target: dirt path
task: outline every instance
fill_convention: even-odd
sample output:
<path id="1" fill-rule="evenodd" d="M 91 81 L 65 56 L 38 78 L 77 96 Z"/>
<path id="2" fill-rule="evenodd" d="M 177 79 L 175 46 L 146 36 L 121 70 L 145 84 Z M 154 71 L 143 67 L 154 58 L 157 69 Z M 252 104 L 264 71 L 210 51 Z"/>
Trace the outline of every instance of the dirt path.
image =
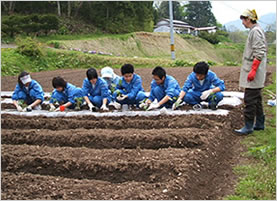
<path id="1" fill-rule="evenodd" d="M 152 117 L 106 117 L 96 118 L 92 116 L 54 118 L 38 117 L 34 118 L 3 114 L 1 120 L 1 136 L 2 140 L 1 153 L 1 199 L 94 199 L 103 200 L 116 199 L 120 200 L 139 199 L 164 200 L 187 199 L 199 200 L 210 199 L 219 199 L 233 192 L 236 178 L 231 169 L 240 162 L 244 147 L 239 143 L 243 138 L 233 134 L 232 130 L 241 126 L 243 117 L 243 105 L 229 108 L 230 113 L 226 116 L 206 115 L 196 115 L 170 116 L 163 115 Z M 80 86 L 86 70 L 63 70 L 48 72 L 32 73 L 33 78 L 37 79 L 48 92 L 51 88 L 51 78 L 58 74 L 63 75 L 67 79 Z M 224 78 L 228 90 L 238 90 L 238 82 L 239 68 L 235 67 L 225 68 L 213 68 L 220 78 Z M 176 77 L 180 84 L 184 82 L 186 76 L 190 73 L 192 68 L 167 68 L 168 73 Z M 146 91 L 151 79 L 151 69 L 136 69 L 137 73 L 143 77 Z M 2 90 L 13 90 L 16 82 L 10 77 L 2 77 Z M 276 69 L 272 68 L 268 75 Z M 270 82 L 269 75 L 266 82 Z"/>
<path id="2" fill-rule="evenodd" d="M 16 44 L 1 44 L 1 48 L 16 48 L 17 47 Z"/>

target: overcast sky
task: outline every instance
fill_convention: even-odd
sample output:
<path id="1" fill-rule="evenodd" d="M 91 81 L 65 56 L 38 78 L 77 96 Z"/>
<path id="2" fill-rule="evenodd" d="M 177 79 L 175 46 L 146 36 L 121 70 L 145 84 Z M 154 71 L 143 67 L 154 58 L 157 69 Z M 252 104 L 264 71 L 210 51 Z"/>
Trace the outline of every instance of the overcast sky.
<path id="1" fill-rule="evenodd" d="M 212 11 L 216 18 L 218 22 L 222 24 L 239 19 L 240 14 L 243 13 L 244 10 L 249 9 L 255 9 L 257 13 L 258 17 L 268 13 L 276 13 L 276 1 L 211 1 L 212 7 Z"/>

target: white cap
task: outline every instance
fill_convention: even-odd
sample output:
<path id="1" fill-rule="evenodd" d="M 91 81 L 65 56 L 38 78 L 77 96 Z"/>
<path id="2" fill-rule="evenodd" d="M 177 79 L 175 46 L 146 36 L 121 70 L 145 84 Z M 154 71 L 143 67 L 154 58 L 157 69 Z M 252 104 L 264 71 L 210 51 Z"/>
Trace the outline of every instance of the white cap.
<path id="1" fill-rule="evenodd" d="M 31 76 L 29 75 L 25 75 L 25 76 L 20 78 L 21 82 L 24 84 L 25 84 L 32 81 Z"/>
<path id="2" fill-rule="evenodd" d="M 114 73 L 112 68 L 110 67 L 104 67 L 101 71 L 101 76 L 104 78 L 113 78 L 114 77 Z"/>

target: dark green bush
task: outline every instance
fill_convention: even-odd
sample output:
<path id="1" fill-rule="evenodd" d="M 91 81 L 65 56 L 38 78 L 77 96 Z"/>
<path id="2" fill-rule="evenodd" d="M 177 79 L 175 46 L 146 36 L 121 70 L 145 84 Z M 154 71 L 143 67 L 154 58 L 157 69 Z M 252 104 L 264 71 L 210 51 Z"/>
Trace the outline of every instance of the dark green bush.
<path id="1" fill-rule="evenodd" d="M 48 14 L 43 15 L 33 14 L 31 15 L 23 16 L 17 15 L 7 16 L 3 16 L 2 21 L 2 33 L 3 33 L 13 38 L 16 34 L 20 34 L 24 33 L 27 35 L 32 35 L 30 34 L 38 35 L 39 32 L 43 32 L 46 36 L 51 30 L 57 31 L 59 27 L 59 22 L 58 18 L 54 15 Z"/>
<path id="2" fill-rule="evenodd" d="M 42 15 L 41 17 L 40 15 L 41 30 L 45 30 L 44 31 L 46 35 L 52 30 L 53 30 L 57 31 L 59 28 L 59 22 L 58 18 L 54 15 Z"/>
<path id="3" fill-rule="evenodd" d="M 220 42 L 215 33 L 201 32 L 200 32 L 198 36 L 201 38 L 202 38 L 213 44 L 216 44 Z"/>
<path id="4" fill-rule="evenodd" d="M 2 26 L 1 31 L 2 32 L 9 36 L 13 38 L 16 34 L 20 33 L 21 30 L 20 29 L 21 20 L 22 20 L 20 16 L 14 15 L 12 16 L 4 16 L 2 17 L 1 26 Z"/>
<path id="5" fill-rule="evenodd" d="M 204 39 L 213 44 L 218 44 L 220 42 L 230 42 L 230 39 L 228 37 L 228 33 L 224 31 L 220 30 L 216 30 L 218 31 L 215 33 L 201 32 L 199 33 L 199 37 L 203 38 Z"/>

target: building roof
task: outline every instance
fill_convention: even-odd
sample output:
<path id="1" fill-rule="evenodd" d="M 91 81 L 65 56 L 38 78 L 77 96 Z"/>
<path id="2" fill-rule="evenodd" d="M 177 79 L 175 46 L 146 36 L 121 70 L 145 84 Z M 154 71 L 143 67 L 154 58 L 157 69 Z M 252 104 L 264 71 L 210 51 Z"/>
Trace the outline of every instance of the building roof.
<path id="1" fill-rule="evenodd" d="M 195 28 L 195 30 L 202 31 L 209 30 L 213 30 L 218 28 L 215 26 L 211 26 L 213 27 L 203 27 Z"/>
<path id="2" fill-rule="evenodd" d="M 214 30 L 218 28 L 216 26 L 206 27 L 194 27 L 185 22 L 178 20 L 173 20 L 173 27 L 176 28 L 187 28 L 197 31 L 205 31 Z M 156 29 L 160 27 L 170 27 L 170 20 L 165 18 L 161 20 L 154 26 Z"/>

